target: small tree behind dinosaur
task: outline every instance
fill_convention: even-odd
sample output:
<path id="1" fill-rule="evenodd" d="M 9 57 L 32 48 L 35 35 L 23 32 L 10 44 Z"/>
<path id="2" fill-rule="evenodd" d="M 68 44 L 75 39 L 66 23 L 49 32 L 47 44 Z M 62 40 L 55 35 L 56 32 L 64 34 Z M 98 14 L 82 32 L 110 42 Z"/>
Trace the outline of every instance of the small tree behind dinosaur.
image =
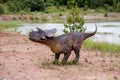
<path id="1" fill-rule="evenodd" d="M 64 24 L 64 28 L 63 32 L 67 33 L 70 32 L 85 32 L 86 28 L 83 27 L 84 23 L 84 19 L 83 18 L 81 14 L 80 16 L 80 12 L 82 15 L 82 12 L 78 6 L 77 7 L 76 0 L 69 0 L 67 4 L 68 4 L 68 6 L 70 9 L 68 16 L 66 18 L 67 23 Z"/>

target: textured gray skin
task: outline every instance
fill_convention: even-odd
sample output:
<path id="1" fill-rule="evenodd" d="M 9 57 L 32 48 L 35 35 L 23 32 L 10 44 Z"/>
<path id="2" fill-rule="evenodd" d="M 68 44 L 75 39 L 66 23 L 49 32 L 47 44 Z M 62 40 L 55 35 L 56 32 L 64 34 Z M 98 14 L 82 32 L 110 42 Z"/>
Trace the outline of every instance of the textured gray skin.
<path id="1" fill-rule="evenodd" d="M 90 37 L 94 35 L 97 31 L 97 27 L 96 25 L 96 30 L 93 32 L 89 33 L 73 32 L 61 35 L 57 37 L 52 36 L 56 33 L 56 29 L 49 30 L 48 29 L 46 34 L 46 30 L 44 31 L 40 29 L 37 30 L 39 31 L 32 31 L 29 35 L 29 39 L 35 42 L 41 43 L 48 46 L 52 51 L 53 52 L 55 53 L 55 60 L 53 62 L 55 65 L 58 61 L 61 53 L 64 53 L 64 58 L 63 56 L 62 62 L 63 64 L 67 62 L 69 55 L 70 57 L 71 51 L 74 51 L 76 56 L 75 57 L 74 61 L 73 59 L 73 63 L 74 63 L 76 64 L 79 60 L 80 54 L 80 50 L 82 43 L 85 39 Z M 53 33 L 48 33 L 51 32 Z M 48 35 L 51 34 L 53 35 Z"/>

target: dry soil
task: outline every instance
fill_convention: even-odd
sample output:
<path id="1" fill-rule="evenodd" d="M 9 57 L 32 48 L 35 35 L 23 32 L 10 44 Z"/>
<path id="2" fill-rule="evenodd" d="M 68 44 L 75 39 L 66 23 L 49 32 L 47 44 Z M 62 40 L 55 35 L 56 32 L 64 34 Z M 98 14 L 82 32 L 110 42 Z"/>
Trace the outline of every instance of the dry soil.
<path id="1" fill-rule="evenodd" d="M 25 36 L 13 33 L 6 33 L 0 32 L 0 80 L 120 80 L 120 59 L 119 57 L 111 56 L 107 53 L 104 55 L 98 51 L 91 51 L 85 50 L 83 47 L 81 50 L 81 57 L 78 64 L 74 65 L 63 65 L 65 66 L 59 65 L 54 65 L 51 63 L 54 59 L 54 55 L 48 47 L 41 44 L 35 43 L 30 41 L 27 36 Z M 75 56 L 73 52 L 69 59 L 70 62 L 74 57 Z M 61 55 L 60 60 L 62 59 L 63 55 Z"/>

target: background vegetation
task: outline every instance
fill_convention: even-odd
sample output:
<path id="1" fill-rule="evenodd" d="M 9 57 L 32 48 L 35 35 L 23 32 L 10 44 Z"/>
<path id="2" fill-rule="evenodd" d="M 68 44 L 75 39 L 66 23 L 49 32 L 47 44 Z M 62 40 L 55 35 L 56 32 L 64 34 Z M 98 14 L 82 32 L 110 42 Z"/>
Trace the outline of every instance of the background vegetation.
<path id="1" fill-rule="evenodd" d="M 85 49 L 90 50 L 97 50 L 103 53 L 107 53 L 105 52 L 111 53 L 111 55 L 120 56 L 120 45 L 112 44 L 114 43 L 102 42 L 95 42 L 89 39 L 88 39 L 84 41 L 83 45 Z M 112 54 L 113 53 L 115 54 Z"/>
<path id="2" fill-rule="evenodd" d="M 23 24 L 23 22 L 19 21 L 0 21 L 0 31 L 5 30 L 3 29 L 13 28 L 17 27 Z"/>
<path id="3" fill-rule="evenodd" d="M 69 13 L 66 19 L 66 21 L 68 22 L 64 23 L 64 28 L 63 32 L 67 33 L 70 32 L 84 32 L 86 30 L 83 26 L 84 24 L 84 20 L 82 15 L 83 11 L 80 11 L 79 7 L 77 6 L 79 5 L 77 5 L 75 0 L 69 0 L 69 2 L 67 4 L 70 9 Z"/>
<path id="4" fill-rule="evenodd" d="M 58 9 L 62 11 L 64 11 L 64 8 L 69 8 L 69 4 L 68 6 L 69 1 L 73 1 L 71 0 L 0 0 L 0 14 L 2 14 L 6 13 L 6 14 L 10 13 L 29 12 L 39 11 L 43 11 L 47 13 L 48 13 L 51 8 L 48 7 L 52 7 L 52 9 L 55 9 L 50 11 L 57 11 Z M 77 6 L 83 8 L 83 10 L 88 10 L 86 9 L 91 8 L 95 9 L 97 8 L 101 8 L 107 11 L 118 12 L 120 12 L 120 1 L 118 0 L 76 0 L 76 2 Z"/>

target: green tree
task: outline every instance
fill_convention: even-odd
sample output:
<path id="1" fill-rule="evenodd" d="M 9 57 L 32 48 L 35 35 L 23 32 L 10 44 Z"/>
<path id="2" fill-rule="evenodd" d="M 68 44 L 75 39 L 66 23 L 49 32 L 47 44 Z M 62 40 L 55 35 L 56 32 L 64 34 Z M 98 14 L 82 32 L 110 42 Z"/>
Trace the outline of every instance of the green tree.
<path id="1" fill-rule="evenodd" d="M 33 11 L 43 11 L 45 8 L 44 0 L 25 0 L 24 3 L 25 7 L 31 8 L 30 9 L 31 13 Z"/>
<path id="2" fill-rule="evenodd" d="M 1 14 L 5 13 L 4 9 L 4 5 L 0 3 L 0 14 Z"/>
<path id="3" fill-rule="evenodd" d="M 69 0 L 54 0 L 57 4 L 62 5 L 67 5 L 67 1 Z"/>
<path id="4" fill-rule="evenodd" d="M 0 3 L 3 3 L 8 1 L 10 0 L 0 0 Z"/>
<path id="5" fill-rule="evenodd" d="M 24 9 L 23 5 L 21 1 L 22 0 L 15 1 L 17 0 L 11 0 L 6 3 L 8 7 L 8 11 L 11 12 L 19 12 Z"/>
<path id="6" fill-rule="evenodd" d="M 104 0 L 104 4 L 106 4 L 110 6 L 114 5 L 113 4 L 113 0 Z"/>
<path id="7" fill-rule="evenodd" d="M 44 0 L 45 7 L 54 6 L 54 4 L 55 0 Z"/>
<path id="8" fill-rule="evenodd" d="M 118 2 L 117 5 L 117 12 L 120 12 L 120 2 Z"/>
<path id="9" fill-rule="evenodd" d="M 84 23 L 84 18 L 83 20 L 82 16 L 78 15 L 80 14 L 80 9 L 79 9 L 77 5 L 76 7 L 76 1 L 74 0 L 69 0 L 68 3 L 70 9 L 71 9 L 69 13 L 69 14 L 66 19 L 67 21 L 68 22 L 64 24 L 64 28 L 66 28 L 62 31 L 66 33 L 71 32 L 84 32 L 86 29 L 83 27 Z"/>
<path id="10" fill-rule="evenodd" d="M 104 5 L 104 1 L 102 0 L 90 0 L 90 7 L 94 8 L 99 7 Z"/>
<path id="11" fill-rule="evenodd" d="M 88 1 L 86 0 L 76 0 L 77 5 L 80 7 L 84 7 L 85 5 L 85 1 Z"/>

